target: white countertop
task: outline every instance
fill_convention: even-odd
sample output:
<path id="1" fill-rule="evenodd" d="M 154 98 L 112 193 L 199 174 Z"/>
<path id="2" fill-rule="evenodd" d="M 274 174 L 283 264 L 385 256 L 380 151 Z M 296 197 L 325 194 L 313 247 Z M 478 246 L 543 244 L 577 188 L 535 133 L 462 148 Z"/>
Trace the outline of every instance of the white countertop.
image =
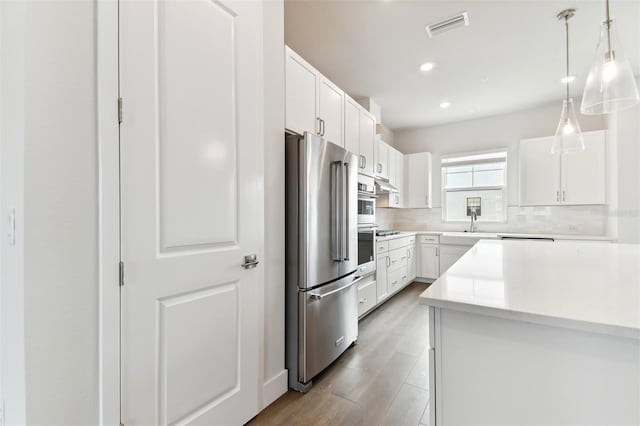
<path id="1" fill-rule="evenodd" d="M 418 232 L 406 232 L 402 231 L 397 234 L 385 236 L 376 236 L 376 241 L 386 241 L 394 239 L 407 237 L 411 236 L 415 236 Z"/>
<path id="2" fill-rule="evenodd" d="M 420 235 L 445 235 L 466 236 L 474 238 L 491 239 L 499 239 L 503 237 L 520 238 L 551 238 L 557 240 L 574 240 L 578 241 L 582 240 L 593 241 L 615 241 L 615 238 L 607 236 L 572 235 L 558 234 L 542 234 L 528 233 L 490 232 L 476 232 L 472 233 L 459 231 L 416 231 L 413 233 Z"/>
<path id="3" fill-rule="evenodd" d="M 420 296 L 420 302 L 426 305 L 520 320 L 543 324 L 640 339 L 640 245 L 572 241 L 542 242 L 498 240 L 481 240 Z"/>

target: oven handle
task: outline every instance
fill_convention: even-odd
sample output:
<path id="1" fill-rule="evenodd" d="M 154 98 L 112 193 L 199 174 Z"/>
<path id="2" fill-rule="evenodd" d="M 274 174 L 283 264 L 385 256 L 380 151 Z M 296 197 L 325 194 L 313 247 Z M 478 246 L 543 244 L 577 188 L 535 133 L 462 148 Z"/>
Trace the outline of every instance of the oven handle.
<path id="1" fill-rule="evenodd" d="M 374 199 L 379 197 L 377 195 L 362 191 L 358 191 L 358 197 L 364 199 Z"/>
<path id="2" fill-rule="evenodd" d="M 309 295 L 311 299 L 320 300 L 324 298 L 339 292 L 345 289 L 346 289 L 362 280 L 365 277 L 360 277 L 356 278 L 352 281 L 336 289 L 329 291 L 325 293 L 309 292 Z"/>

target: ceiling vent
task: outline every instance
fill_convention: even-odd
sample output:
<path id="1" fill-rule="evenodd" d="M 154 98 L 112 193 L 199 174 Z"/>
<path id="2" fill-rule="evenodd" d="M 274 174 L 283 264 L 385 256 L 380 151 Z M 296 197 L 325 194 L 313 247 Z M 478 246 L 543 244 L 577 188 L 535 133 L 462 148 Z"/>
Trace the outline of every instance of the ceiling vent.
<path id="1" fill-rule="evenodd" d="M 469 25 L 468 12 L 462 12 L 462 13 L 431 24 L 425 26 L 426 31 L 429 37 L 432 38 L 435 36 L 445 32 L 459 27 L 467 26 Z"/>

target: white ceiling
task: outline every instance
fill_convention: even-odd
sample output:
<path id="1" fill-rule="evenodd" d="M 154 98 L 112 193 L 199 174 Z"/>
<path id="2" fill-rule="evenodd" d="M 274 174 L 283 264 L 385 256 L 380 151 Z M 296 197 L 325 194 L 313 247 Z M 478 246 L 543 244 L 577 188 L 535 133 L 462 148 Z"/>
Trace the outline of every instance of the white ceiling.
<path id="1" fill-rule="evenodd" d="M 572 96 L 580 97 L 598 39 L 600 22 L 604 20 L 604 0 L 532 1 L 515 0 L 503 1 L 426 1 L 408 0 L 312 1 L 285 0 L 285 39 L 287 44 L 353 97 L 370 96 L 381 106 L 385 125 L 393 129 L 428 126 L 515 111 L 561 99 L 564 95 L 564 87 L 559 81 L 564 74 L 565 48 L 563 24 L 555 18 L 558 11 L 571 7 L 577 8 L 576 16 L 570 20 L 571 73 L 578 77 L 572 85 Z M 640 71 L 640 1 L 611 0 L 611 9 L 619 30 L 618 35 L 637 75 Z M 469 12 L 470 26 L 454 30 L 429 39 L 424 29 L 424 25 L 463 11 Z M 436 62 L 436 68 L 426 75 L 417 69 L 425 61 Z M 444 101 L 452 102 L 450 108 L 443 110 L 438 106 Z"/>

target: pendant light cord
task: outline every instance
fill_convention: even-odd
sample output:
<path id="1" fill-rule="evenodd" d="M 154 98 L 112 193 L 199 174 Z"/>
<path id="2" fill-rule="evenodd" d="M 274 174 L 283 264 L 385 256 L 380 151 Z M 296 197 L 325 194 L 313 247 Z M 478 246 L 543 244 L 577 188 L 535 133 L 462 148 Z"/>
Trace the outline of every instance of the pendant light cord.
<path id="1" fill-rule="evenodd" d="M 569 80 L 569 30 L 568 21 L 569 17 L 565 15 L 565 19 L 566 41 L 566 72 L 565 77 L 567 81 L 566 84 L 566 97 L 567 103 L 568 103 L 570 95 L 569 86 L 570 83 Z"/>
<path id="2" fill-rule="evenodd" d="M 609 0 L 606 0 L 606 22 L 607 30 L 608 52 L 608 58 L 606 59 L 614 59 L 610 56 L 612 56 L 611 47 L 611 24 L 612 22 L 610 16 L 610 9 Z"/>

